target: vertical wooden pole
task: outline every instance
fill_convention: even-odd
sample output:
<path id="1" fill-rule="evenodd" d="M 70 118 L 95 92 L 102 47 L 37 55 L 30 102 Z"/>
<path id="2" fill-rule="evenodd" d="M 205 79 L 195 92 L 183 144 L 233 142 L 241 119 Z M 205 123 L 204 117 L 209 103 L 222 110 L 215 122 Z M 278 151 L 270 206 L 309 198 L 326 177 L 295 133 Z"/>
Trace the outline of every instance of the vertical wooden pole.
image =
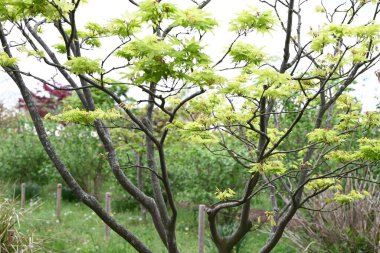
<path id="1" fill-rule="evenodd" d="M 204 253 L 204 249 L 205 233 L 205 205 L 201 204 L 203 205 L 199 205 L 199 216 L 198 235 L 198 253 Z"/>
<path id="2" fill-rule="evenodd" d="M 106 192 L 105 197 L 105 208 L 107 213 L 110 214 L 111 212 L 111 194 L 110 192 Z M 106 223 L 105 226 L 105 240 L 109 240 L 110 238 L 110 229 L 108 225 Z"/>
<path id="3" fill-rule="evenodd" d="M 26 191 L 26 185 L 27 184 L 23 183 L 21 185 L 21 208 L 23 209 L 25 208 L 25 204 L 26 196 L 25 197 Z"/>
<path id="4" fill-rule="evenodd" d="M 62 184 L 57 184 L 56 201 L 56 222 L 59 223 L 60 223 L 61 219 L 60 217 L 61 215 L 61 210 L 62 194 Z"/>

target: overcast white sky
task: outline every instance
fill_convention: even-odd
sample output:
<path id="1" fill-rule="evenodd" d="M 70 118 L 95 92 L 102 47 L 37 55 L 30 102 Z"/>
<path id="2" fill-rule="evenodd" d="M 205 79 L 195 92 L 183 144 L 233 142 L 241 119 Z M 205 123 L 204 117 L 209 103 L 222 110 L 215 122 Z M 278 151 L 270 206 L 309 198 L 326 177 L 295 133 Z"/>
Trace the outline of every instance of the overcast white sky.
<path id="1" fill-rule="evenodd" d="M 245 0 L 214 0 L 204 9 L 213 14 L 219 24 L 219 28 L 215 30 L 214 34 L 206 37 L 206 42 L 209 44 L 208 51 L 215 59 L 219 59 L 228 44 L 233 40 L 233 36 L 228 32 L 228 23 L 238 12 L 245 9 L 250 5 L 256 4 L 259 1 Z M 101 23 L 106 23 L 110 20 L 119 16 L 127 11 L 131 12 L 135 8 L 126 0 L 89 0 L 87 6 L 81 10 L 79 17 L 79 23 L 83 24 L 90 21 L 95 21 Z M 379 84 L 374 73 L 380 66 L 376 66 L 373 70 L 366 74 L 354 87 L 357 90 L 353 93 L 363 102 L 363 111 L 375 110 L 376 104 L 380 102 L 380 95 Z M 249 37 L 249 40 L 254 40 L 254 44 L 265 46 L 266 50 L 273 55 L 277 55 L 282 56 L 282 48 L 283 46 L 282 33 L 275 32 L 271 35 L 264 37 Z M 0 101 L 8 105 L 13 105 L 17 102 L 17 98 L 20 97 L 16 86 L 6 77 L 5 73 L 0 72 Z M 314 14 L 314 6 L 318 5 L 321 1 L 311 0 L 311 8 L 306 8 L 307 12 L 303 14 L 303 19 L 304 30 L 308 29 L 308 25 L 317 26 L 322 22 L 323 14 Z M 25 71 L 29 71 L 41 74 L 47 78 L 52 73 L 46 70 L 43 64 L 30 63 L 26 61 L 22 65 Z M 176 4 L 180 6 L 190 6 L 194 4 L 189 0 L 171 0 Z M 29 80 L 29 86 L 32 87 L 38 82 L 34 80 Z"/>

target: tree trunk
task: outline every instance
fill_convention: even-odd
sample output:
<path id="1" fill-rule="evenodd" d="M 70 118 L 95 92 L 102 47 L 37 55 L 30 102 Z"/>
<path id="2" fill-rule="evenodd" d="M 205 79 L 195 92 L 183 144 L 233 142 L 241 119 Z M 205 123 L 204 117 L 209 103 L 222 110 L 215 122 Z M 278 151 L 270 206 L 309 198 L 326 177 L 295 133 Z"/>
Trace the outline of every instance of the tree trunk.
<path id="1" fill-rule="evenodd" d="M 225 245 L 219 245 L 221 246 L 217 246 L 218 252 L 219 253 L 232 253 L 233 251 L 233 246 Z"/>

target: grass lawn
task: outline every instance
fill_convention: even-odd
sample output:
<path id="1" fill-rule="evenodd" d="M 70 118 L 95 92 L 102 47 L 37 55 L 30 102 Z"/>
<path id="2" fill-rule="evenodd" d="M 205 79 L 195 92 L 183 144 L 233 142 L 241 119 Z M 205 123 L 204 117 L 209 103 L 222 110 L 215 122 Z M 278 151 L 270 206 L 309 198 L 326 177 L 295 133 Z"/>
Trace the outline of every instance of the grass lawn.
<path id="1" fill-rule="evenodd" d="M 42 240 L 44 244 L 44 252 L 108 252 L 113 253 L 124 252 L 136 252 L 128 244 L 115 233 L 111 231 L 111 238 L 108 242 L 104 240 L 104 225 L 100 219 L 88 208 L 83 203 L 72 203 L 64 201 L 62 204 L 62 219 L 61 223 L 55 223 L 55 204 L 54 199 L 47 201 L 42 201 L 40 206 L 33 211 L 25 215 L 21 220 L 20 227 L 21 232 L 32 234 L 38 240 Z M 167 252 L 160 241 L 156 232 L 148 218 L 145 222 L 140 220 L 137 212 L 127 212 L 123 213 L 113 213 L 115 218 L 133 232 L 155 253 Z M 179 213 L 177 228 L 177 238 L 180 249 L 182 253 L 197 253 L 197 217 L 194 211 L 181 209 Z M 252 232 L 243 240 L 238 251 L 240 253 L 253 253 L 258 252 L 260 248 L 264 243 L 266 239 L 266 235 L 262 233 Z M 288 241 L 284 240 L 271 252 L 278 253 L 293 253 L 298 251 L 293 249 Z M 210 253 L 216 252 L 209 235 L 206 233 L 207 238 L 205 252 Z"/>

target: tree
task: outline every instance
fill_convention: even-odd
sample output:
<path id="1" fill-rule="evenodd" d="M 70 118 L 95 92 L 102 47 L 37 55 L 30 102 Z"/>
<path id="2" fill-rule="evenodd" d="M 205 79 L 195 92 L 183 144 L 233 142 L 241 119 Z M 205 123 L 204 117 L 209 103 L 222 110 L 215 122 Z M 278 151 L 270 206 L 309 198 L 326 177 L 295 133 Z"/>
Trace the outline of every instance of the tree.
<path id="1" fill-rule="evenodd" d="M 140 252 L 152 252 L 136 236 L 105 212 L 96 199 L 84 190 L 70 173 L 50 142 L 32 96 L 24 81 L 26 77 L 37 79 L 51 87 L 75 91 L 82 104 L 81 108 L 68 109 L 57 115 L 48 115 L 44 118 L 60 122 L 86 124 L 94 127 L 108 157 L 108 162 L 114 176 L 122 187 L 139 203 L 144 206 L 151 217 L 159 236 L 169 252 L 179 252 L 176 240 L 177 209 L 166 156 L 167 137 L 176 132 L 182 136 L 181 140 L 203 145 L 217 155 L 229 156 L 240 164 L 241 173 L 245 174 L 245 186 L 241 189 L 220 189 L 215 193 L 219 201 L 209 206 L 207 212 L 213 241 L 220 252 L 232 252 L 233 248 L 252 228 L 252 223 L 248 221 L 252 198 L 268 188 L 273 209 L 266 213 L 271 224 L 271 233 L 261 252 L 270 252 L 280 240 L 287 225 L 297 211 L 307 205 L 308 200 L 325 191 L 339 191 L 341 185 L 351 172 L 379 162 L 380 142 L 366 130 L 379 128 L 379 113 L 360 114 L 360 107 L 347 93 L 349 86 L 362 74 L 371 68 L 380 58 L 378 47 L 379 26 L 376 22 L 380 3 L 376 1 L 356 0 L 339 4 L 324 3 L 316 9 L 326 20 L 325 24 L 305 34 L 302 29 L 302 11 L 313 8 L 308 1 L 260 1 L 262 5 L 242 11 L 229 24 L 234 35 L 224 54 L 216 61 L 206 54 L 205 38 L 217 25 L 215 19 L 203 9 L 213 1 L 207 0 L 200 3 L 189 1 L 190 8 L 182 9 L 171 3 L 156 0 L 128 1 L 136 7 L 136 12 L 113 20 L 105 25 L 91 22 L 82 27 L 77 24 L 77 10 L 86 6 L 80 1 L 29 1 L 9 0 L 0 2 L 0 38 L 4 51 L 0 55 L 0 64 L 19 88 L 33 121 L 42 145 L 62 177 L 79 198 L 116 232 Z M 108 130 L 115 127 L 140 130 L 145 136 L 146 169 L 151 173 L 151 197 L 127 177 L 119 161 L 120 157 Z M 14 54 L 14 47 L 56 70 L 71 87 L 63 88 L 22 68 Z M 232 235 L 223 236 L 218 231 L 218 215 L 222 210 L 241 207 L 239 223 Z M 253 43 L 277 28 L 282 35 L 282 57 L 274 57 Z M 356 191 L 346 194 L 337 192 L 333 201 L 348 202 L 365 197 L 365 192 Z M 139 88 L 143 93 L 136 102 L 129 100 L 130 94 L 118 94 L 115 89 L 126 86 Z M 113 103 L 113 108 L 105 110 L 93 98 L 94 90 L 103 92 Z M 106 56 L 100 60 L 92 59 L 92 52 L 102 51 L 102 45 L 110 37 L 117 45 L 104 45 Z M 46 35 L 53 30 L 58 32 L 62 43 L 51 45 Z M 352 145 L 342 145 L 358 131 L 362 132 L 366 137 L 353 141 Z M 24 43 L 9 44 L 15 31 L 21 33 Z M 301 133 L 304 137 L 295 143 L 296 135 Z M 363 11 L 373 14 L 362 17 Z M 120 76 L 115 71 L 124 71 Z M 145 116 L 138 116 L 142 110 Z"/>
<path id="2" fill-rule="evenodd" d="M 2 140 L 2 144 L 0 148 L 0 155 L 2 158 L 0 162 L 0 170 L 2 180 L 10 180 L 20 182 L 21 180 L 32 181 L 44 184 L 47 182 L 48 176 L 44 171 L 50 162 L 39 141 L 35 133 L 33 125 L 24 113 L 9 109 L 1 105 L 0 108 L 0 136 Z"/>
<path id="3" fill-rule="evenodd" d="M 61 105 L 64 99 L 68 97 L 71 93 L 70 91 L 55 89 L 52 88 L 46 84 L 42 84 L 42 90 L 38 89 L 34 92 L 32 93 L 33 99 L 34 100 L 39 113 L 41 117 L 43 117 L 48 113 L 56 113 Z M 21 109 L 27 109 L 27 107 L 25 102 L 21 97 L 18 102 L 18 108 Z M 58 87 L 60 86 L 59 84 Z"/>

